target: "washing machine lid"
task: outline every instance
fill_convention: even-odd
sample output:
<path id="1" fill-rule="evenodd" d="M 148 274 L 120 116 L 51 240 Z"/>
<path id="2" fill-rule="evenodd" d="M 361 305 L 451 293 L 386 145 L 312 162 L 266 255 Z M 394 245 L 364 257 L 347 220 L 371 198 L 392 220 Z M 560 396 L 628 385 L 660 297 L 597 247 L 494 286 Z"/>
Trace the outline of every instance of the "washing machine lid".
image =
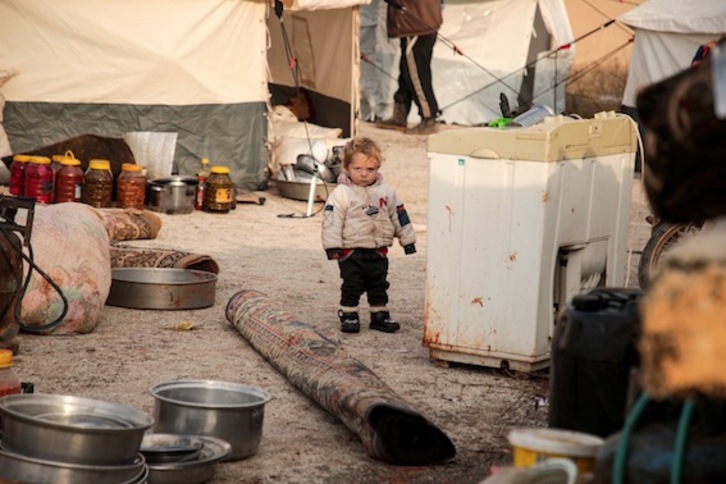
<path id="1" fill-rule="evenodd" d="M 636 149 L 637 133 L 632 119 L 612 113 L 597 113 L 593 119 L 576 119 L 560 116 L 547 117 L 542 123 L 528 127 L 497 128 L 481 127 L 467 127 L 443 130 L 436 134 L 428 136 L 428 152 L 467 156 L 476 158 L 550 162 L 555 162 L 624 153 L 634 153 Z"/>

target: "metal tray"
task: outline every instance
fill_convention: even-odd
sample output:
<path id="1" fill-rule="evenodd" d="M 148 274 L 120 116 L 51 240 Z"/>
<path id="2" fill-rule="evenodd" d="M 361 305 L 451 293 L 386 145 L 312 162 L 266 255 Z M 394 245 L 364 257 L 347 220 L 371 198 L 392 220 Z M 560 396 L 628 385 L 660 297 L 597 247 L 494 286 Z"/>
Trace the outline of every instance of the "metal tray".
<path id="1" fill-rule="evenodd" d="M 197 309 L 213 306 L 215 301 L 216 274 L 204 271 L 184 269 L 166 268 L 117 268 L 112 270 L 112 282 L 110 292 L 106 302 L 107 305 L 138 309 L 176 310 L 189 309 Z"/>

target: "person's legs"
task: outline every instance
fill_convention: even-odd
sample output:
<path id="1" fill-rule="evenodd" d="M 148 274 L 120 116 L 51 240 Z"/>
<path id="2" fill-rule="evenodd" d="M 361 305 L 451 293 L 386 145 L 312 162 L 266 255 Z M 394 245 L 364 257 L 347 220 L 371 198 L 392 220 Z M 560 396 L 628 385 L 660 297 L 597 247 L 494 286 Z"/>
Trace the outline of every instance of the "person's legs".
<path id="1" fill-rule="evenodd" d="M 377 127 L 385 129 L 393 129 L 403 131 L 407 128 L 407 119 L 413 100 L 409 74 L 406 59 L 404 54 L 406 49 L 407 42 L 407 38 L 400 39 L 401 51 L 401 55 L 399 65 L 398 88 L 394 95 L 394 102 L 393 113 L 391 117 L 385 120 L 375 123 Z"/>
<path id="2" fill-rule="evenodd" d="M 356 252 L 354 252 L 347 258 L 339 262 L 340 275 L 343 281 L 341 287 L 340 309 L 338 315 L 340 319 L 341 329 L 344 332 L 355 333 L 359 332 L 360 324 L 358 309 L 359 300 L 365 290 L 363 268 L 356 256 Z"/>
<path id="3" fill-rule="evenodd" d="M 433 54 L 433 50 L 436 40 L 436 33 L 412 38 L 406 48 L 406 61 L 410 85 L 413 95 L 413 100 L 419 108 L 419 113 L 422 118 L 436 118 L 438 114 L 438 104 L 433 90 L 431 64 Z"/>
<path id="4" fill-rule="evenodd" d="M 375 253 L 367 264 L 365 274 L 365 284 L 367 296 L 370 308 L 370 328 L 376 330 L 391 333 L 397 331 L 400 327 L 399 323 L 391 319 L 387 306 L 388 300 L 387 290 L 389 286 L 387 279 L 388 268 L 389 264 L 386 256 Z"/>

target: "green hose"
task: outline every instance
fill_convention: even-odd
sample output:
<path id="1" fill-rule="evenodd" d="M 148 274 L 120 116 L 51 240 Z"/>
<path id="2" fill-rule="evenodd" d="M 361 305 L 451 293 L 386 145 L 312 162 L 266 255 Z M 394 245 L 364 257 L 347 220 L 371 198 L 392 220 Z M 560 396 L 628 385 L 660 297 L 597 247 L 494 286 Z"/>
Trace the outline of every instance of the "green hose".
<path id="1" fill-rule="evenodd" d="M 671 484 L 679 484 L 681 481 L 686 439 L 690 421 L 694 408 L 694 403 L 692 399 L 687 399 L 682 409 L 678 424 L 673 459 L 671 467 Z"/>
<path id="2" fill-rule="evenodd" d="M 627 417 L 619 438 L 613 465 L 612 480 L 612 484 L 624 484 L 625 467 L 627 459 L 627 452 L 631 435 L 636 424 L 646 407 L 649 401 L 648 396 L 644 391 L 638 399 Z"/>

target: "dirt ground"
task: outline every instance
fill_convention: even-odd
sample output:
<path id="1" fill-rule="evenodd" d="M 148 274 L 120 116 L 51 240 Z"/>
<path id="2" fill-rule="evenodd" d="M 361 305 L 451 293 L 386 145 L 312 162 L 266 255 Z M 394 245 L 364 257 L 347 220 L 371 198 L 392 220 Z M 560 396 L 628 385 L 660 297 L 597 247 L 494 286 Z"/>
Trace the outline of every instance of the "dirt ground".
<path id="1" fill-rule="evenodd" d="M 260 387 L 273 396 L 265 408 L 263 436 L 258 453 L 249 459 L 219 464 L 214 483 L 308 482 L 473 483 L 486 478 L 490 465 L 506 465 L 512 462 L 506 435 L 514 427 L 546 426 L 548 408 L 536 405 L 539 399 L 547 396 L 547 372 L 529 375 L 479 367 L 434 365 L 422 343 L 425 290 L 428 165 L 426 138 L 382 131 L 364 123 L 361 131 L 379 141 L 387 158 L 381 173 L 399 192 L 417 229 L 418 253 L 406 257 L 398 244 L 391 251 L 390 308 L 403 327 L 396 335 L 363 330 L 360 334 L 340 334 L 336 314 L 340 283 L 336 264 L 326 260 L 320 242 L 320 215 L 303 219 L 307 203 L 279 197 L 273 184 L 264 195 L 265 205 L 241 204 L 229 214 L 160 215 L 164 224 L 157 239 L 132 242 L 136 246 L 173 248 L 212 256 L 221 266 L 214 307 L 191 311 L 146 311 L 107 306 L 103 320 L 94 332 L 85 336 L 55 337 L 23 334 L 15 368 L 23 381 L 33 382 L 37 392 L 80 396 L 128 404 L 152 414 L 154 402 L 149 389 L 159 383 L 189 378 L 232 381 Z M 355 434 L 293 387 L 260 356 L 225 318 L 224 309 L 231 296 L 241 289 L 256 289 L 279 301 L 287 311 L 333 338 L 453 439 L 458 455 L 446 464 L 427 467 L 396 467 L 369 458 Z M 640 185 L 635 183 L 631 224 L 631 250 L 641 250 L 648 230 Z M 168 325 L 185 321 L 195 322 L 197 328 L 186 332 L 164 329 Z M 629 286 L 636 285 L 637 254 L 632 257 Z"/>

